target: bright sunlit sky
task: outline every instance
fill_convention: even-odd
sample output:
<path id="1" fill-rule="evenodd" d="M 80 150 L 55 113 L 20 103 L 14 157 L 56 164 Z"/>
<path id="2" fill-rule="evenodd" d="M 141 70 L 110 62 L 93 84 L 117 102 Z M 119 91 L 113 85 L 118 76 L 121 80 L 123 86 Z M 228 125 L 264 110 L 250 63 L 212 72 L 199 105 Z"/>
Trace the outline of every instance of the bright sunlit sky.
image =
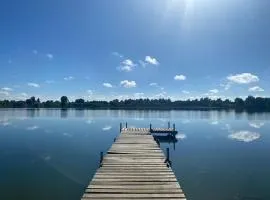
<path id="1" fill-rule="evenodd" d="M 38 0 L 0 0 L 0 65 L 1 69 L 0 78 L 0 99 L 25 99 L 34 95 L 42 100 L 57 99 L 66 94 L 70 99 L 78 98 L 106 100 L 117 98 L 162 98 L 181 99 L 207 97 L 215 98 L 219 97 L 232 99 L 237 96 L 244 97 L 250 94 L 256 96 L 269 96 L 270 70 L 270 0 L 264 0 L 96 0 Z"/>

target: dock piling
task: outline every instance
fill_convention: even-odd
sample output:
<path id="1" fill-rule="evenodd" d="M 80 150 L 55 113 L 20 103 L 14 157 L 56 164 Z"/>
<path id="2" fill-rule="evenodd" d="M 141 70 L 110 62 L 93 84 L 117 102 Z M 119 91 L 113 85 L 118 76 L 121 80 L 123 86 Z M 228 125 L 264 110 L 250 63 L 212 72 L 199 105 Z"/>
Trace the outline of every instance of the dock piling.
<path id="1" fill-rule="evenodd" d="M 175 131 L 175 122 L 173 125 L 173 131 Z"/>
<path id="2" fill-rule="evenodd" d="M 122 130 L 122 123 L 120 123 L 120 133 Z"/>
<path id="3" fill-rule="evenodd" d="M 103 152 L 101 150 L 100 155 L 100 167 L 102 167 L 103 157 Z"/>
<path id="4" fill-rule="evenodd" d="M 127 129 L 127 121 L 125 124 L 125 125 Z"/>
<path id="5" fill-rule="evenodd" d="M 168 129 L 170 129 L 170 122 L 168 122 Z"/>

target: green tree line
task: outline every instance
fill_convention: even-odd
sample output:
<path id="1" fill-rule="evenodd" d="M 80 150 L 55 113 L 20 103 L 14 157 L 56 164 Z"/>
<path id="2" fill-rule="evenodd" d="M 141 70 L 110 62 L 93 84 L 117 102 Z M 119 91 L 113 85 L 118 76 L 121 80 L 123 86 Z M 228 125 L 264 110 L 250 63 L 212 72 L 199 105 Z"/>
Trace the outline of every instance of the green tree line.
<path id="1" fill-rule="evenodd" d="M 90 109 L 226 109 L 247 110 L 270 111 L 270 98 L 266 98 L 249 96 L 245 99 L 237 98 L 233 101 L 226 99 L 227 100 L 218 99 L 214 100 L 209 98 L 204 98 L 192 100 L 182 100 L 172 101 L 169 99 L 132 99 L 120 100 L 116 99 L 111 101 L 86 101 L 83 99 L 77 99 L 74 101 L 69 101 L 68 96 L 62 96 L 60 99 L 55 101 L 51 100 L 41 102 L 39 98 L 32 97 L 23 101 L 8 100 L 4 100 L 0 101 L 0 108 L 67 108 Z"/>

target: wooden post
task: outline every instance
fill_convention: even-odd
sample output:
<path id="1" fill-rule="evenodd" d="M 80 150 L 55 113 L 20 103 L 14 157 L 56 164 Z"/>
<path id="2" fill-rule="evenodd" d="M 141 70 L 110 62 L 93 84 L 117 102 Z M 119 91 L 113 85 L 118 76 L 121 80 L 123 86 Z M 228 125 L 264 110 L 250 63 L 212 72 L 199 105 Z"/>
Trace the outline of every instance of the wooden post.
<path id="1" fill-rule="evenodd" d="M 114 138 L 114 143 L 116 140 L 116 138 Z"/>
<path id="2" fill-rule="evenodd" d="M 126 127 L 127 129 L 127 121 L 125 125 Z"/>
<path id="3" fill-rule="evenodd" d="M 100 152 L 100 168 L 102 166 L 103 158 L 103 152 Z"/>
<path id="4" fill-rule="evenodd" d="M 170 160 L 169 149 L 170 148 L 166 148 L 166 160 L 163 162 L 167 164 L 167 167 L 171 167 L 172 164 Z"/>
<path id="5" fill-rule="evenodd" d="M 122 123 L 120 123 L 120 133 L 122 130 Z"/>
<path id="6" fill-rule="evenodd" d="M 169 161 L 170 160 L 169 157 L 170 156 L 169 153 L 169 148 L 166 148 L 166 151 L 167 155 L 166 160 Z"/>
<path id="7" fill-rule="evenodd" d="M 175 132 L 175 122 L 173 125 L 173 129 Z"/>
<path id="8" fill-rule="evenodd" d="M 150 122 L 150 132 L 152 129 L 152 124 Z"/>
<path id="9" fill-rule="evenodd" d="M 168 122 L 168 130 L 170 127 L 170 122 Z"/>

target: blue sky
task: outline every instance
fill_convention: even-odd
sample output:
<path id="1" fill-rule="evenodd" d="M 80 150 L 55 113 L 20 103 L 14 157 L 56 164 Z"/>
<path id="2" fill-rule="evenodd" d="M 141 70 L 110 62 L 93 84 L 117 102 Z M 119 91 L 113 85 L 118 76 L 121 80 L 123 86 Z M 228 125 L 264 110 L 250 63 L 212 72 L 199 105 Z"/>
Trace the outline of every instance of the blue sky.
<path id="1" fill-rule="evenodd" d="M 116 0 L 112 1 L 104 0 L 68 0 L 64 1 L 56 0 L 37 1 L 33 0 L 2 0 L 0 4 L 0 64 L 1 68 L 0 81 L 0 99 L 24 99 L 34 95 L 44 100 L 51 99 L 59 99 L 62 95 L 66 95 L 71 99 L 78 98 L 106 100 L 117 98 L 138 98 L 140 97 L 181 99 L 207 97 L 235 98 L 236 96 L 245 97 L 250 94 L 257 96 L 269 96 L 270 68 L 270 0 L 145 0 Z"/>

